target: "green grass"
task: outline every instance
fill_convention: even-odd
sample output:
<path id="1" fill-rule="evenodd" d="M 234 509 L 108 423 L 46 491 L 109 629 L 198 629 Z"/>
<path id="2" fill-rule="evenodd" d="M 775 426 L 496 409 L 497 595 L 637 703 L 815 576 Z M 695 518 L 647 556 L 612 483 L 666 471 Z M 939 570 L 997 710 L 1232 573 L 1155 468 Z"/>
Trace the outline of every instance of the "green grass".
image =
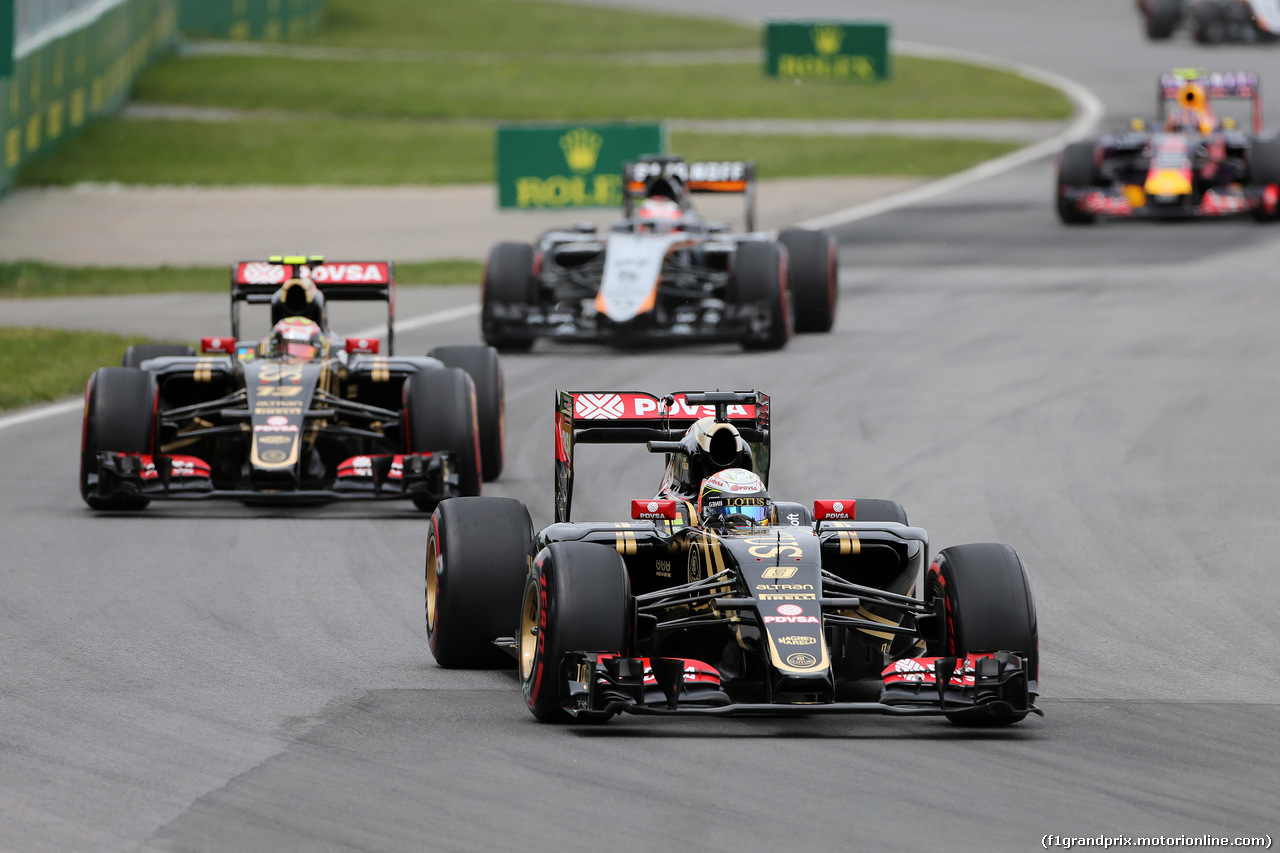
<path id="1" fill-rule="evenodd" d="M 699 51 L 758 47 L 762 41 L 759 32 L 753 28 L 717 21 L 685 18 L 628 11 L 564 5 L 555 3 L 497 0 L 327 0 L 324 31 L 305 39 L 304 43 L 349 47 L 543 54 L 549 52 L 606 54 L 637 51 Z"/>
<path id="2" fill-rule="evenodd" d="M 8 409 L 57 399 L 82 392 L 89 377 L 100 366 L 118 365 L 125 350 L 130 345 L 148 342 L 144 337 L 129 337 L 97 332 L 78 332 L 41 328 L 0 327 L 0 374 L 5 380 L 0 386 L 0 409 Z"/>
<path id="3" fill-rule="evenodd" d="M 229 292 L 229 267 L 147 268 L 71 267 L 32 262 L 0 263 L 0 298 L 22 298 L 174 292 Z M 446 260 L 396 265 L 397 284 L 408 285 L 463 284 L 479 283 L 483 264 L 469 261 Z"/>
<path id="4" fill-rule="evenodd" d="M 239 126 L 179 121 L 129 121 L 112 118 L 66 144 L 60 156 L 33 163 L 22 175 L 23 184 L 67 185 L 85 181 L 133 184 L 224 185 L 287 184 L 370 185 L 484 183 L 494 180 L 492 133 L 465 126 L 399 121 L 350 123 L 351 134 L 331 128 L 325 134 L 309 135 L 303 123 L 280 121 L 259 121 L 249 136 Z M 1019 147 L 999 142 L 881 137 L 789 136 L 672 132 L 671 149 L 692 159 L 740 158 L 756 160 L 761 178 L 821 175 L 876 175 L 941 176 Z M 363 156 L 365 149 L 378 151 L 378 157 Z M 0 295 L 4 294 L 4 278 L 0 273 Z"/>
<path id="5" fill-rule="evenodd" d="M 671 134 L 672 148 L 690 159 L 755 159 L 760 177 L 858 176 L 887 175 L 918 177 L 938 177 L 962 170 L 1017 149 L 1019 144 L 988 141 L 870 136 L 864 137 L 733 135 L 680 132 Z"/>
<path id="6" fill-rule="evenodd" d="M 513 120 L 603 120 L 633 118 L 844 118 L 875 119 L 1007 118 L 1058 119 L 1070 116 L 1070 105 L 1061 94 L 1045 85 L 1004 73 L 948 61 L 896 56 L 893 79 L 865 85 L 820 81 L 802 83 L 764 77 L 759 64 L 663 65 L 621 65 L 585 57 L 574 63 L 546 63 L 535 59 L 444 62 L 315 61 L 274 57 L 209 56 L 165 58 L 143 74 L 135 88 L 134 99 L 149 103 L 242 109 L 319 110 L 353 118 L 417 118 Z"/>

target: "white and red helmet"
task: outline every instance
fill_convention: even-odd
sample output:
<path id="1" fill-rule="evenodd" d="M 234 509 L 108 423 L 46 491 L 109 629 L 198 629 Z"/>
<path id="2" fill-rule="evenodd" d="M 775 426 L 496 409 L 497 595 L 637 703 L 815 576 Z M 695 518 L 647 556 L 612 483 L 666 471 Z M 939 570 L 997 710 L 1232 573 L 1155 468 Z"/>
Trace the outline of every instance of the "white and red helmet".
<path id="1" fill-rule="evenodd" d="M 683 219 L 684 212 L 678 202 L 664 196 L 656 196 L 645 199 L 639 206 L 636 214 L 642 230 L 671 230 L 677 228 Z"/>
<path id="2" fill-rule="evenodd" d="M 282 319 L 273 327 L 269 340 L 269 353 L 275 355 L 283 355 L 291 358 L 311 360 L 326 353 L 327 345 L 322 331 L 317 323 L 305 317 L 293 316 Z"/>
<path id="3" fill-rule="evenodd" d="M 727 468 L 705 479 L 700 489 L 698 507 L 701 523 L 711 526 L 746 527 L 774 524 L 776 519 L 774 505 L 760 477 L 751 471 L 740 468 Z"/>

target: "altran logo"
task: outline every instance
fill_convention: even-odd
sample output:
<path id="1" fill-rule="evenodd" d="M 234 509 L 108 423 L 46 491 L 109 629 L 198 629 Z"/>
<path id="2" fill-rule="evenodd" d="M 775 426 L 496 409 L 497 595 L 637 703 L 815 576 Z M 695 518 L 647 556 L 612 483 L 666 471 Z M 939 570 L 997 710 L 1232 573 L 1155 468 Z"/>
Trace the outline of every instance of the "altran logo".
<path id="1" fill-rule="evenodd" d="M 838 53 L 843 42 L 845 34 L 843 28 L 838 26 L 816 26 L 811 29 L 811 36 L 815 50 L 820 55 L 827 56 Z"/>
<path id="2" fill-rule="evenodd" d="M 559 141 L 560 146 L 564 152 L 568 166 L 574 172 L 578 174 L 588 173 L 595 169 L 599 152 L 603 142 L 603 137 L 587 128 L 577 128 L 562 136 Z"/>

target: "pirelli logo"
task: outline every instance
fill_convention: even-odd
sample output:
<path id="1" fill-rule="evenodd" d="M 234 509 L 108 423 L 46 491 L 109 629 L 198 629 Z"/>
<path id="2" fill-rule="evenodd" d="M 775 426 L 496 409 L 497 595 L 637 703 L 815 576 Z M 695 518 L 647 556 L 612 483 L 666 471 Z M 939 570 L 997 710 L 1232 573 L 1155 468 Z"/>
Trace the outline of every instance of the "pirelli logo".
<path id="1" fill-rule="evenodd" d="M 800 600 L 809 601 L 813 601 L 817 598 L 816 593 L 789 593 L 785 594 L 771 593 L 762 593 L 757 596 L 761 601 L 776 601 L 780 600 L 789 601 Z"/>

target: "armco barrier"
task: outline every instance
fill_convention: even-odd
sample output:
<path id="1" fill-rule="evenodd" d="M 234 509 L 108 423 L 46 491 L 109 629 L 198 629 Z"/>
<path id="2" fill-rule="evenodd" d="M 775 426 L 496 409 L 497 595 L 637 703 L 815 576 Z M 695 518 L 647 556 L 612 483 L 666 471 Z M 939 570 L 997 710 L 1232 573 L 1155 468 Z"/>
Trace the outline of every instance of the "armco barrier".
<path id="1" fill-rule="evenodd" d="M 324 0 L 179 0 L 179 29 L 185 36 L 197 38 L 213 38 L 274 41 L 299 38 L 318 30 L 322 22 Z"/>
<path id="2" fill-rule="evenodd" d="M 2 153 L 0 160 L 0 192 L 11 186 L 13 174 L 24 162 L 48 152 L 94 117 L 112 111 L 123 100 L 137 75 L 174 40 L 177 16 L 174 0 L 77 0 L 54 3 L 47 0 L 16 0 L 0 0 L 0 19 L 19 24 L 7 33 L 8 43 L 0 41 L 0 54 L 11 58 L 3 91 L 8 93 L 7 106 L 1 111 Z"/>

